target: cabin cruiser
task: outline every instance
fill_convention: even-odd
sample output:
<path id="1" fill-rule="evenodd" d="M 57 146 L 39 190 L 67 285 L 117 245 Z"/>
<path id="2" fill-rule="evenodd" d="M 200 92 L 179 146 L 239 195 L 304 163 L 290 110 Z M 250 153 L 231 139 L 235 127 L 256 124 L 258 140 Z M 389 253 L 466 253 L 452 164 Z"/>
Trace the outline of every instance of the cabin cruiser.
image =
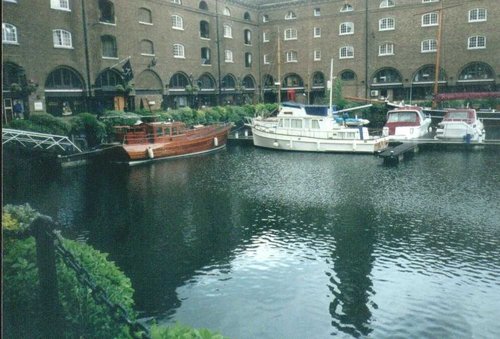
<path id="1" fill-rule="evenodd" d="M 414 106 L 404 106 L 388 111 L 386 124 L 383 128 L 382 135 L 387 136 L 392 140 L 398 141 L 418 138 L 428 134 L 431 122 L 431 117 L 424 115 L 422 108 Z"/>
<path id="2" fill-rule="evenodd" d="M 385 149 L 388 145 L 388 138 L 370 136 L 367 127 L 362 126 L 368 123 L 368 120 L 344 117 L 339 115 L 354 109 L 349 109 L 333 113 L 328 106 L 298 104 L 293 102 L 280 103 L 280 108 L 277 116 L 269 118 L 256 117 L 252 119 L 249 125 L 252 130 L 254 146 L 282 150 L 295 151 L 330 152 L 374 153 Z"/>
<path id="3" fill-rule="evenodd" d="M 442 121 L 438 125 L 435 137 L 439 139 L 454 140 L 462 140 L 466 142 L 476 142 L 480 143 L 484 141 L 485 137 L 485 132 L 483 123 L 478 118 L 476 110 L 475 109 L 464 109 L 449 109 L 445 114 Z"/>

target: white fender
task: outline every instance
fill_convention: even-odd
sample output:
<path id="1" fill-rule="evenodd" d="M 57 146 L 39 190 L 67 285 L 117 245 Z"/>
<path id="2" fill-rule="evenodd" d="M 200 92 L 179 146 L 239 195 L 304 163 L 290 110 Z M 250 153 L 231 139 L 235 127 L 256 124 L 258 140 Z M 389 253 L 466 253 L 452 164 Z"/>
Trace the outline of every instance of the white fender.
<path id="1" fill-rule="evenodd" d="M 219 143 L 218 142 L 218 138 L 216 137 L 215 136 L 213 142 L 214 140 L 214 146 L 217 147 Z"/>
<path id="2" fill-rule="evenodd" d="M 155 158 L 154 157 L 154 152 L 152 148 L 150 147 L 147 148 L 148 157 L 151 159 Z"/>

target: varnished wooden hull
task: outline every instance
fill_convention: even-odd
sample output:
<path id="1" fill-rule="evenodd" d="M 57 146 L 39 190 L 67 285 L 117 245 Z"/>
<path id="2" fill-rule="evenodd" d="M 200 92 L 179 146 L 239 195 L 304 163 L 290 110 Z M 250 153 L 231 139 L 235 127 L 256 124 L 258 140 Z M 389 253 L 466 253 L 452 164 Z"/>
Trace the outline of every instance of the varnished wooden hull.
<path id="1" fill-rule="evenodd" d="M 196 130 L 190 131 L 185 134 L 176 136 L 162 142 L 134 144 L 125 144 L 115 147 L 109 152 L 108 157 L 112 162 L 127 163 L 131 165 L 146 162 L 163 159 L 191 156 L 216 151 L 225 147 L 229 131 L 231 127 L 230 125 L 221 125 L 219 126 L 207 126 Z"/>

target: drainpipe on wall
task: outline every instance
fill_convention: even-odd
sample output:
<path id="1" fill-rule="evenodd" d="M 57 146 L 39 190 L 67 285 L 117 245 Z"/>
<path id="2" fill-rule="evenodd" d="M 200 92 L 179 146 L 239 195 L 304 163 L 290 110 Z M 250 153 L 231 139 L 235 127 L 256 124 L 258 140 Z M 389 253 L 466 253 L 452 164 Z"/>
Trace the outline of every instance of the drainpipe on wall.
<path id="1" fill-rule="evenodd" d="M 368 0 L 365 0 L 365 99 L 368 99 L 369 82 L 368 77 L 368 66 L 369 64 L 368 59 L 369 55 L 368 50 L 369 45 L 368 42 L 368 32 L 369 28 L 368 23 L 369 25 L 368 16 Z"/>
<path id="2" fill-rule="evenodd" d="M 92 95 L 91 90 L 90 64 L 89 49 L 88 39 L 87 22 L 85 4 L 85 0 L 81 0 L 82 12 L 82 18 L 83 28 L 84 42 L 85 60 L 86 68 L 87 82 L 86 89 L 87 95 L 87 99 L 90 99 Z M 89 100 L 87 100 L 87 105 L 89 104 Z"/>
<path id="3" fill-rule="evenodd" d="M 221 88 L 221 68 L 220 47 L 220 42 L 219 23 L 218 0 L 216 0 L 215 4 L 216 20 L 216 36 L 217 56 L 218 78 L 218 84 L 217 89 L 218 93 L 217 98 L 217 103 L 220 107 L 221 103 L 221 95 L 222 97 Z"/>

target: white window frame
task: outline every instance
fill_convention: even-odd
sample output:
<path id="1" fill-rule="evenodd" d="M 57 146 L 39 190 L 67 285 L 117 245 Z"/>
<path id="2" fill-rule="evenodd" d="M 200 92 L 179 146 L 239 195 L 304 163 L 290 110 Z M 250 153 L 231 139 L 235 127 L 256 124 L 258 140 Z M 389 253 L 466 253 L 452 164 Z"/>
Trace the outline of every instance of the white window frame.
<path id="1" fill-rule="evenodd" d="M 350 4 L 345 4 L 341 7 L 340 12 L 348 12 L 353 11 L 353 6 Z"/>
<path id="2" fill-rule="evenodd" d="M 181 5 L 182 3 L 182 1 L 180 0 L 171 0 L 171 3 L 177 4 Z"/>
<path id="3" fill-rule="evenodd" d="M 354 34 L 354 23 L 352 22 L 344 22 L 339 25 L 339 35 L 349 35 Z"/>
<path id="4" fill-rule="evenodd" d="M 252 44 L 252 31 L 248 29 L 244 30 L 244 45 L 249 46 L 253 45 Z"/>
<path id="5" fill-rule="evenodd" d="M 228 24 L 224 24 L 223 27 L 223 37 L 226 38 L 233 38 L 232 33 L 232 26 Z"/>
<path id="6" fill-rule="evenodd" d="M 480 49 L 485 49 L 486 47 L 486 36 L 476 35 L 477 36 L 472 36 L 468 38 L 468 42 L 467 45 L 469 50 Z"/>
<path id="7" fill-rule="evenodd" d="M 286 15 L 285 16 L 285 20 L 293 20 L 297 18 L 297 16 L 294 11 L 288 11 Z"/>
<path id="8" fill-rule="evenodd" d="M 287 51 L 285 55 L 286 55 L 286 62 L 289 63 L 294 63 L 298 62 L 298 56 L 297 51 Z"/>
<path id="9" fill-rule="evenodd" d="M 230 50 L 225 50 L 224 55 L 224 61 L 227 63 L 234 63 L 233 52 Z"/>
<path id="10" fill-rule="evenodd" d="M 16 26 L 9 23 L 2 23 L 2 43 L 5 44 L 19 44 L 18 39 L 17 27 Z M 10 32 L 8 31 L 11 30 Z"/>
<path id="11" fill-rule="evenodd" d="M 262 15 L 262 22 L 264 23 L 269 22 L 269 16 L 267 14 L 263 14 L 265 15 Z"/>
<path id="12" fill-rule="evenodd" d="M 394 7 L 395 5 L 395 1 L 393 0 L 382 0 L 379 6 L 379 8 L 387 8 Z"/>
<path id="13" fill-rule="evenodd" d="M 314 27 L 313 30 L 313 36 L 314 38 L 318 38 L 321 37 L 321 28 L 319 27 Z"/>
<path id="14" fill-rule="evenodd" d="M 422 3 L 427 3 L 438 2 L 441 0 L 422 0 Z"/>
<path id="15" fill-rule="evenodd" d="M 229 16 L 229 17 L 231 16 L 231 12 L 228 7 L 225 7 L 223 11 L 223 15 L 225 16 Z"/>
<path id="16" fill-rule="evenodd" d="M 394 43 L 388 42 L 387 42 L 380 45 L 379 46 L 379 56 L 389 56 L 394 55 Z"/>
<path id="17" fill-rule="evenodd" d="M 313 51 L 313 60 L 316 61 L 320 61 L 321 59 L 321 50 L 317 49 Z"/>
<path id="18" fill-rule="evenodd" d="M 266 43 L 270 41 L 269 36 L 269 32 L 265 31 L 264 33 L 263 31 L 263 35 L 262 38 L 264 43 Z"/>
<path id="19" fill-rule="evenodd" d="M 246 52 L 244 56 L 245 58 L 245 67 L 249 68 L 252 67 L 252 61 L 253 63 L 252 56 L 253 58 L 252 53 L 248 52 Z"/>
<path id="20" fill-rule="evenodd" d="M 3 2 L 12 3 L 17 3 L 17 0 L 3 0 Z"/>
<path id="21" fill-rule="evenodd" d="M 421 26 L 423 27 L 438 26 L 439 24 L 439 16 L 437 12 L 430 12 L 432 13 L 427 13 L 422 15 L 421 22 Z"/>
<path id="22" fill-rule="evenodd" d="M 139 19 L 138 23 L 145 25 L 153 25 L 152 14 L 151 10 L 147 8 L 141 7 L 140 10 L 147 11 L 149 12 L 149 14 L 151 21 L 149 22 L 142 21 Z"/>
<path id="23" fill-rule="evenodd" d="M 176 58 L 185 59 L 185 46 L 181 44 L 177 43 L 173 44 L 173 57 Z"/>
<path id="24" fill-rule="evenodd" d="M 53 43 L 55 48 L 62 48 L 71 49 L 73 48 L 72 41 L 72 37 L 71 32 L 61 29 L 54 29 L 53 32 Z"/>
<path id="25" fill-rule="evenodd" d="M 379 31 L 385 31 L 394 30 L 395 28 L 395 18 L 391 17 L 387 17 L 379 20 Z M 388 24 L 391 23 L 391 25 Z"/>
<path id="26" fill-rule="evenodd" d="M 270 59 L 268 54 L 264 54 L 263 57 L 263 64 L 269 65 L 270 63 L 271 65 L 271 61 L 268 59 Z"/>
<path id="27" fill-rule="evenodd" d="M 175 14 L 171 16 L 172 24 L 172 29 L 179 30 L 184 30 L 184 25 L 182 16 Z"/>
<path id="28" fill-rule="evenodd" d="M 483 22 L 487 21 L 487 9 L 483 8 L 476 8 L 470 10 L 468 16 L 468 21 L 469 23 L 478 22 Z"/>
<path id="29" fill-rule="evenodd" d="M 339 59 L 350 59 L 354 58 L 354 47 L 352 46 L 344 46 L 340 48 L 339 49 Z"/>
<path id="30" fill-rule="evenodd" d="M 284 39 L 285 41 L 292 40 L 297 40 L 298 38 L 298 34 L 297 29 L 293 28 L 287 28 L 284 32 Z"/>
<path id="31" fill-rule="evenodd" d="M 314 16 L 317 17 L 321 16 L 321 12 L 320 8 L 314 8 L 313 13 Z"/>
<path id="32" fill-rule="evenodd" d="M 51 9 L 66 11 L 70 12 L 71 11 L 70 7 L 69 0 L 52 0 L 50 1 L 51 5 Z"/>
<path id="33" fill-rule="evenodd" d="M 435 39 L 426 39 L 421 42 L 421 53 L 433 53 L 437 52 L 437 40 Z"/>

